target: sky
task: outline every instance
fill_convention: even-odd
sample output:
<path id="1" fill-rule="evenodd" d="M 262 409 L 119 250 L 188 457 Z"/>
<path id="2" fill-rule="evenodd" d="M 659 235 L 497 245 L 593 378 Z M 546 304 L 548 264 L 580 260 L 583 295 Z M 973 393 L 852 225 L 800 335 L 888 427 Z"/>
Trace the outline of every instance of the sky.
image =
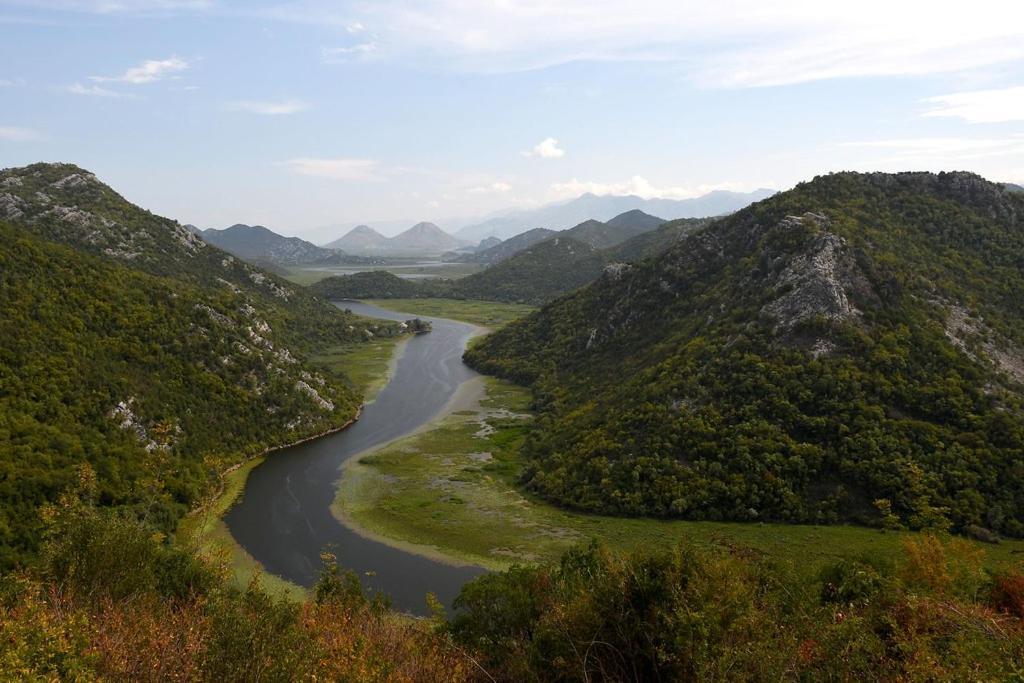
<path id="1" fill-rule="evenodd" d="M 339 236 L 339 226 L 380 223 L 390 232 L 423 219 L 450 229 L 490 212 L 543 205 L 587 192 L 685 198 L 716 189 L 784 188 L 832 171 L 970 170 L 996 181 L 1024 183 L 1024 1 L 809 1 L 571 0 L 394 0 L 358 1 L 293 0 L 0 0 L 0 168 L 48 160 L 70 162 L 89 169 L 132 201 L 157 213 L 206 228 L 244 222 L 322 242 Z"/>

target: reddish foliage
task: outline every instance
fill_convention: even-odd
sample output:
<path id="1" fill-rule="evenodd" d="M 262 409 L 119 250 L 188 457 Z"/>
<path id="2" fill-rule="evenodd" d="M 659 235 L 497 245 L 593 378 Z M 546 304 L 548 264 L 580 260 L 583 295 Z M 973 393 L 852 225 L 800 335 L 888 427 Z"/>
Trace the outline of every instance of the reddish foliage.
<path id="1" fill-rule="evenodd" d="M 1024 618 L 1024 575 L 1017 573 L 1002 575 L 996 578 L 992 593 L 992 603 L 995 608 L 1003 612 L 1018 618 Z"/>

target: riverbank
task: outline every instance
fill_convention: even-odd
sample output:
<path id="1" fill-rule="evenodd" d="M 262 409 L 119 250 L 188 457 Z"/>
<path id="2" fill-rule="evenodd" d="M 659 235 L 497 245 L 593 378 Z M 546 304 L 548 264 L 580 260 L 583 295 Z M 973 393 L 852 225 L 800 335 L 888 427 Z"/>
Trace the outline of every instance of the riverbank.
<path id="1" fill-rule="evenodd" d="M 262 566 L 233 538 L 222 517 L 241 496 L 250 472 L 265 461 L 266 457 L 277 451 L 329 435 L 351 426 L 355 420 L 350 420 L 343 425 L 293 442 L 268 449 L 261 454 L 231 467 L 222 473 L 220 490 L 199 508 L 188 515 L 179 525 L 176 535 L 179 541 L 222 566 L 236 587 L 243 588 L 257 576 L 266 591 L 274 595 L 300 601 L 307 597 L 308 591 L 303 587 L 263 570 Z M 364 406 L 372 401 L 393 375 L 408 336 L 396 338 L 381 338 L 365 344 L 338 346 L 311 359 L 331 373 L 343 375 L 354 390 L 362 394 Z"/>
<path id="2" fill-rule="evenodd" d="M 852 526 L 807 526 L 619 518 L 582 514 L 555 507 L 522 491 L 516 483 L 523 467 L 518 451 L 531 418 L 527 413 L 530 397 L 525 389 L 491 378 L 484 378 L 486 394 L 475 407 L 455 412 L 426 430 L 347 462 L 332 510 L 338 519 L 359 533 L 402 549 L 456 565 L 477 564 L 498 571 L 514 564 L 555 561 L 570 547 L 596 539 L 622 552 L 638 548 L 661 548 L 679 543 L 748 548 L 810 575 L 841 558 L 872 557 L 895 560 L 902 553 L 901 540 L 909 534 Z M 1006 541 L 997 545 L 982 545 L 991 565 L 1007 565 L 1021 561 L 1024 543 Z"/>
<path id="3" fill-rule="evenodd" d="M 366 300 L 367 303 L 389 310 L 418 316 L 443 318 L 468 323 L 491 330 L 495 330 L 536 310 L 536 307 L 523 304 L 501 303 L 470 300 L 448 299 L 376 299 Z"/>

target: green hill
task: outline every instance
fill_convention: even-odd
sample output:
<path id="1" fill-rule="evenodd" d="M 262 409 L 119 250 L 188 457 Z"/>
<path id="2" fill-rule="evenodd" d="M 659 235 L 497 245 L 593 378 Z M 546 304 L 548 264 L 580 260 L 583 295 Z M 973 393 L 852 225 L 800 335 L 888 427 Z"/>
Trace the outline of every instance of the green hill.
<path id="1" fill-rule="evenodd" d="M 354 417 L 360 401 L 339 377 L 325 375 L 304 360 L 319 349 L 363 339 L 366 327 L 385 335 L 393 329 L 358 319 L 208 245 L 181 226 L 129 204 L 85 171 L 67 165 L 37 165 L 0 172 L 0 494 L 7 503 L 0 509 L 0 567 L 21 560 L 39 544 L 39 505 L 55 500 L 77 477 L 76 466 L 88 462 L 98 477 L 100 502 L 128 508 L 166 531 L 208 490 L 220 470 L 264 449 L 339 426 Z"/>
<path id="2" fill-rule="evenodd" d="M 417 283 L 397 276 L 389 272 L 377 270 L 355 273 L 351 275 L 331 276 L 310 285 L 309 290 L 316 295 L 327 300 L 359 299 L 370 298 L 415 298 L 424 295 L 423 287 Z"/>
<path id="3" fill-rule="evenodd" d="M 587 244 L 570 238 L 557 236 L 532 246 L 481 271 L 455 281 L 451 285 L 451 297 L 533 304 L 543 303 L 592 281 L 599 276 L 604 266 L 598 250 Z"/>
<path id="4" fill-rule="evenodd" d="M 609 270 L 598 281 L 493 334 L 465 355 L 474 367 L 534 386 L 542 414 L 526 445 L 528 486 L 552 500 L 582 509 L 623 514 L 713 519 L 833 522 L 844 520 L 878 524 L 978 526 L 1015 536 L 1024 535 L 1024 424 L 1021 419 L 1021 382 L 1024 378 L 1024 198 L 968 173 L 842 174 L 815 179 L 699 229 L 653 260 Z"/>

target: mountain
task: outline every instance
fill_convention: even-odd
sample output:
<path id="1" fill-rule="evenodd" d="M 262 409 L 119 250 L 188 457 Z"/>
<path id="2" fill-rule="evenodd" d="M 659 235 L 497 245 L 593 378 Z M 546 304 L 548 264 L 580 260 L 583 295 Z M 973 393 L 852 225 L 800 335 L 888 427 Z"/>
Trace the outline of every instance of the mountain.
<path id="1" fill-rule="evenodd" d="M 589 220 L 606 221 L 621 214 L 634 210 L 639 210 L 651 215 L 670 219 L 716 216 L 727 214 L 774 194 L 775 190 L 762 189 L 747 193 L 739 193 L 727 191 L 715 191 L 699 197 L 681 200 L 663 199 L 646 199 L 636 196 L 595 195 L 588 193 L 569 201 L 549 205 L 535 209 L 513 211 L 462 227 L 455 237 L 475 241 L 491 235 L 505 239 L 531 228 L 542 227 L 554 230 L 564 230 Z"/>
<path id="2" fill-rule="evenodd" d="M 634 262 L 655 256 L 671 247 L 675 243 L 691 233 L 707 226 L 716 219 L 712 218 L 693 218 L 689 219 L 680 219 L 664 223 L 655 229 L 643 232 L 623 242 L 604 250 L 605 257 L 609 263 L 620 262 Z"/>
<path id="3" fill-rule="evenodd" d="M 476 255 L 489 266 L 482 271 L 457 280 L 436 279 L 416 281 L 405 280 L 383 271 L 329 277 L 310 287 L 316 295 L 329 299 L 449 297 L 483 300 L 543 304 L 595 280 L 607 269 L 616 270 L 628 262 L 642 260 L 663 251 L 687 234 L 708 224 L 711 219 L 683 219 L 666 223 L 657 229 L 643 232 L 623 242 L 617 242 L 623 231 L 634 231 L 654 222 L 634 216 L 636 223 L 618 222 L 618 230 L 611 227 L 612 223 L 587 222 L 574 229 L 557 233 L 539 228 L 515 237 Z M 571 238 L 571 233 L 599 243 L 614 242 L 613 246 L 601 250 L 585 241 Z M 541 240 L 519 249 L 527 237 Z"/>
<path id="4" fill-rule="evenodd" d="M 1024 193 L 1024 186 L 1022 186 L 1010 183 L 1002 183 L 1002 187 L 1011 192 Z"/>
<path id="5" fill-rule="evenodd" d="M 545 240 L 555 235 L 555 231 L 542 228 L 535 228 L 506 239 L 493 246 L 481 250 L 475 253 L 462 256 L 459 260 L 464 262 L 477 263 L 495 263 L 511 256 L 534 244 Z"/>
<path id="6" fill-rule="evenodd" d="M 636 210 L 632 210 L 619 215 L 605 223 L 594 220 L 589 220 L 560 233 L 563 235 L 591 245 L 599 249 L 612 247 L 640 234 L 654 230 L 666 221 Z"/>
<path id="7" fill-rule="evenodd" d="M 39 164 L 0 171 L 0 486 L 0 498 L 10 503 L 0 507 L 0 567 L 23 560 L 39 545 L 41 529 L 40 505 L 54 501 L 78 479 L 80 466 L 89 464 L 97 479 L 97 501 L 122 508 L 170 533 L 178 519 L 213 489 L 222 470 L 272 446 L 317 434 L 353 419 L 360 403 L 343 376 L 312 364 L 310 357 L 341 344 L 361 343 L 370 334 L 393 334 L 393 326 L 363 321 L 208 244 L 180 224 L 132 205 L 85 170 L 66 164 Z"/>
<path id="8" fill-rule="evenodd" d="M 647 232 L 655 230 L 666 222 L 665 219 L 647 214 L 637 208 L 623 213 L 607 221 L 606 225 L 616 229 L 620 229 L 628 232 L 630 237 Z"/>
<path id="9" fill-rule="evenodd" d="M 479 242 L 475 249 L 477 252 L 493 248 L 502 243 L 501 239 L 495 236 L 491 236 L 483 239 Z"/>
<path id="10" fill-rule="evenodd" d="M 465 241 L 454 238 L 436 225 L 428 222 L 420 222 L 396 236 L 389 238 L 364 225 L 357 226 L 342 237 L 326 245 L 328 248 L 341 249 L 348 253 L 363 256 L 436 256 L 463 246 Z"/>
<path id="11" fill-rule="evenodd" d="M 462 242 L 440 229 L 437 225 L 427 222 L 420 222 L 403 232 L 393 237 L 388 240 L 388 248 L 392 253 L 407 255 L 437 255 L 461 246 Z"/>
<path id="12" fill-rule="evenodd" d="M 237 224 L 225 229 L 208 229 L 200 233 L 205 241 L 247 261 L 260 263 L 264 262 L 282 266 L 291 266 L 321 262 L 337 255 L 337 250 L 319 247 L 297 237 L 284 237 L 262 226 L 252 226 L 241 224 Z"/>
<path id="13" fill-rule="evenodd" d="M 424 295 L 422 286 L 417 282 L 399 277 L 387 271 L 378 270 L 355 273 L 350 275 L 332 276 L 312 284 L 309 288 L 312 293 L 326 300 L 364 299 L 371 298 L 416 298 Z"/>
<path id="14" fill-rule="evenodd" d="M 453 281 L 451 287 L 453 297 L 535 304 L 546 302 L 559 295 L 591 282 L 599 276 L 604 265 L 599 253 L 593 246 L 567 237 L 557 236 L 532 246 L 492 265 L 482 271 Z"/>
<path id="15" fill-rule="evenodd" d="M 658 256 L 635 265 L 607 270 L 597 281 L 488 336 L 464 355 L 472 367 L 532 386 L 543 411 L 525 445 L 527 486 L 553 501 L 584 510 L 644 516 L 827 523 L 846 521 L 888 526 L 981 528 L 1016 537 L 1024 536 L 1024 298 L 1024 197 L 968 173 L 839 174 L 814 179 L 691 233 Z"/>
<path id="16" fill-rule="evenodd" d="M 330 249 L 336 249 L 358 255 L 378 255 L 388 251 L 388 238 L 366 225 L 357 225 L 342 237 L 324 246 Z"/>

